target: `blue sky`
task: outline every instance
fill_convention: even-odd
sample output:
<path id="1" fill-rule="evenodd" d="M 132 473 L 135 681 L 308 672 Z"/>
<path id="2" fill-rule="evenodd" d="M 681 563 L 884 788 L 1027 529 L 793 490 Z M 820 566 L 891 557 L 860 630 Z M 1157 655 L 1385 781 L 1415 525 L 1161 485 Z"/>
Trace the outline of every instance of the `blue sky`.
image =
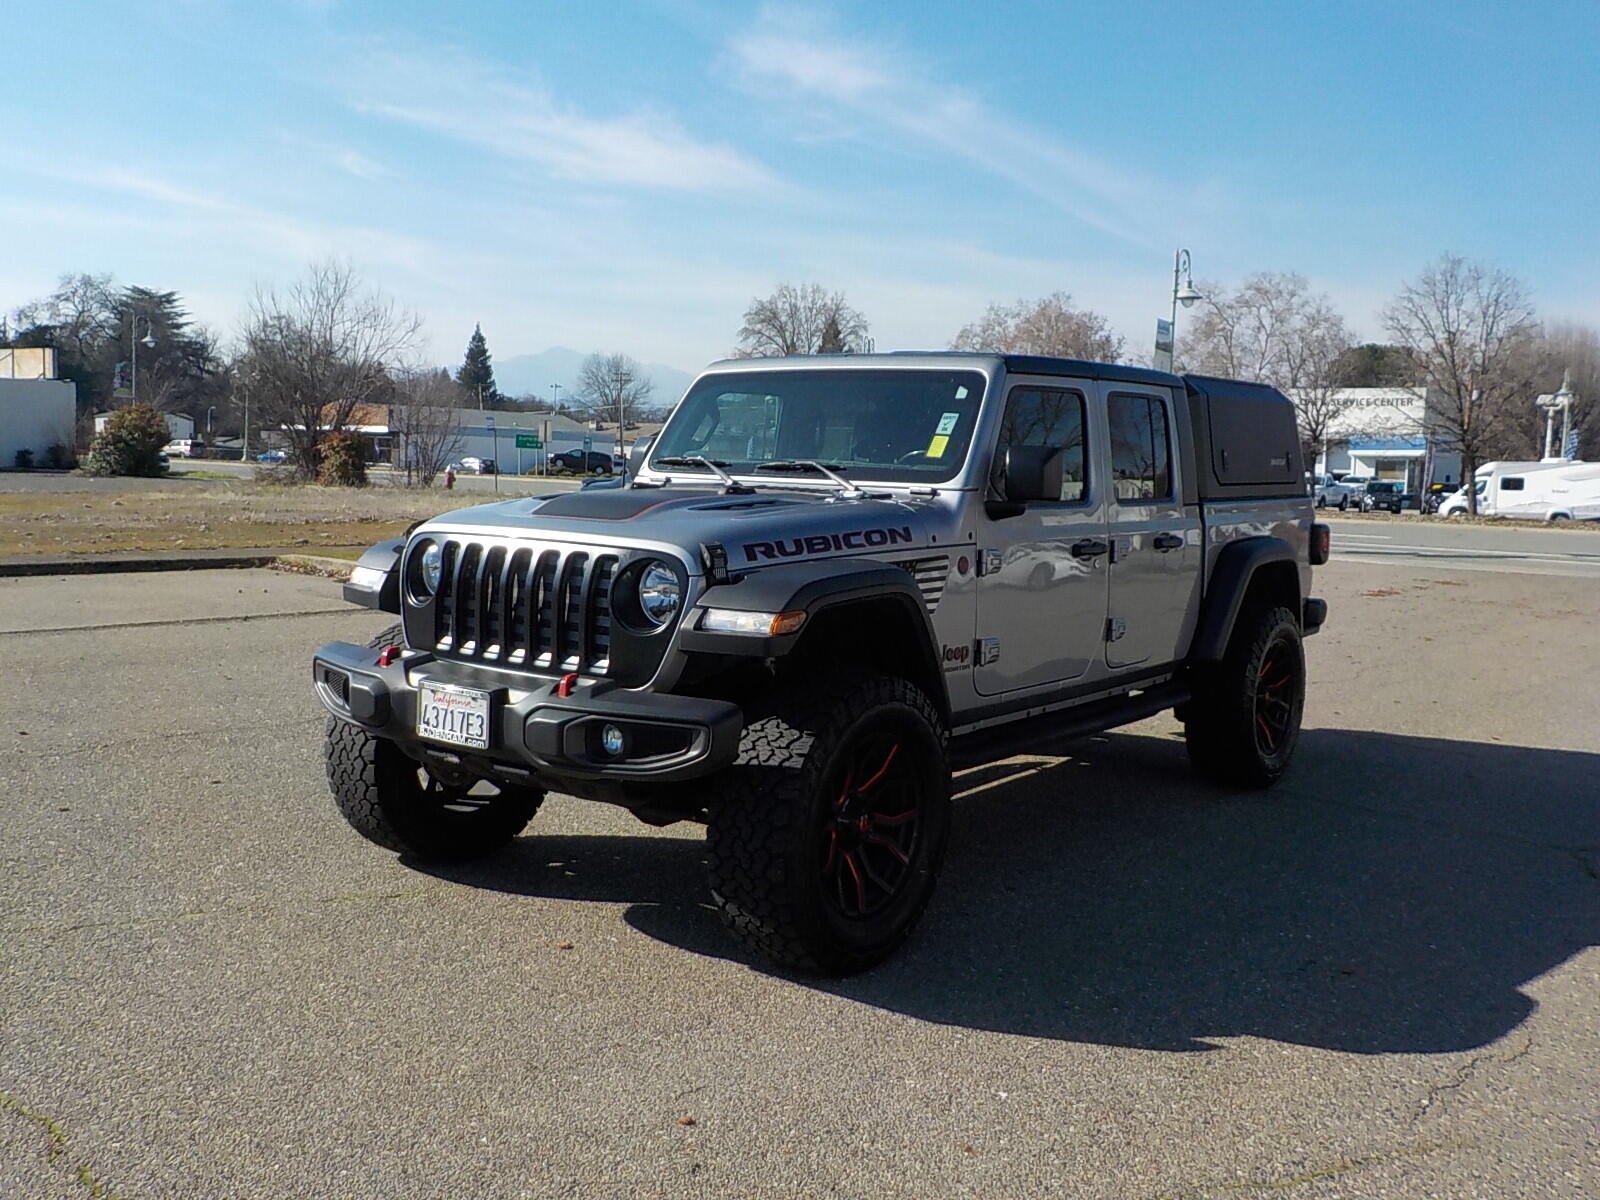
<path id="1" fill-rule="evenodd" d="M 1331 296 L 1360 334 L 1378 334 L 1377 312 L 1399 283 L 1446 249 L 1499 264 L 1524 278 L 1544 316 L 1600 321 L 1600 4 L 1368 3 L 728 5 L 679 0 L 632 4 L 482 3 L 347 2 L 11 0 L 0 72 L 0 310 L 47 290 L 62 271 L 111 271 L 121 281 L 175 289 L 224 337 L 236 327 L 252 289 L 289 281 L 312 259 L 336 254 L 425 319 L 431 354 L 453 361 L 477 320 L 500 357 L 554 346 L 617 349 L 691 370 L 731 349 L 745 304 L 783 280 L 839 287 L 867 314 L 880 349 L 941 345 L 989 303 L 1061 290 L 1104 313 L 1141 350 L 1168 302 L 1174 246 L 1191 248 L 1197 276 L 1229 282 L 1257 269 L 1298 270 Z"/>

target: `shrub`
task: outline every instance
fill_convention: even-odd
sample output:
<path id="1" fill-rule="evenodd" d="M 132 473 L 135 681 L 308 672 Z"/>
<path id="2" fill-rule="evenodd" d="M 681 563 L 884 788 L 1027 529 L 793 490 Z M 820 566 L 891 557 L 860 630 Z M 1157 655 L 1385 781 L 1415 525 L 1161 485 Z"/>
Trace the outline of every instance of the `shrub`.
<path id="1" fill-rule="evenodd" d="M 365 454 L 365 443 L 358 434 L 342 431 L 329 434 L 321 443 L 321 460 L 316 482 L 325 486 L 362 487 L 367 485 Z"/>
<path id="2" fill-rule="evenodd" d="M 165 418 L 149 404 L 133 404 L 111 413 L 102 433 L 94 439 L 84 467 L 90 474 L 104 475 L 157 477 L 164 473 L 160 455 L 170 436 Z"/>
<path id="3" fill-rule="evenodd" d="M 34 455 L 32 450 L 28 448 L 16 450 L 15 457 L 15 467 L 20 470 L 32 469 L 34 465 Z"/>
<path id="4" fill-rule="evenodd" d="M 48 468 L 55 470 L 70 470 L 77 466 L 77 462 L 75 452 L 69 445 L 59 442 L 51 445 L 47 450 L 45 461 Z"/>

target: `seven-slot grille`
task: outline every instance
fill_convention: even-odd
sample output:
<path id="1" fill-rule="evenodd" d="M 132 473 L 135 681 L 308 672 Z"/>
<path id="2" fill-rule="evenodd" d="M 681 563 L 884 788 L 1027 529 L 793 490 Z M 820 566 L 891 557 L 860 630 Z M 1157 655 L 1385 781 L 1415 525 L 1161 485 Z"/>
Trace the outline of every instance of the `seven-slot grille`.
<path id="1" fill-rule="evenodd" d="M 442 656 L 530 670 L 605 673 L 609 666 L 611 619 L 610 593 L 618 559 L 616 554 L 448 538 L 442 541 L 441 579 L 434 607 L 434 650 Z"/>

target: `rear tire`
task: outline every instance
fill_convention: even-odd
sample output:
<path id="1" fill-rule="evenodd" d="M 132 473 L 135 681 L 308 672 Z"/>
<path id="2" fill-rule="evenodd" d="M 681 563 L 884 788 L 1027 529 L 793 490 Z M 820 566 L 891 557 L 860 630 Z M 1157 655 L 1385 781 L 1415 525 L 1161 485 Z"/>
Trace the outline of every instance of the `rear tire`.
<path id="1" fill-rule="evenodd" d="M 930 700 L 913 684 L 898 678 L 839 674 L 791 690 L 773 691 L 764 714 L 755 716 L 743 731 L 738 759 L 726 772 L 708 818 L 708 858 L 712 897 L 726 927 L 750 949 L 781 964 L 831 974 L 846 974 L 870 967 L 889 955 L 909 934 L 927 905 L 941 865 L 948 831 L 950 779 L 944 725 Z"/>
<path id="2" fill-rule="evenodd" d="M 1305 670 L 1300 624 L 1292 610 L 1282 606 L 1258 606 L 1241 611 L 1222 662 L 1195 668 L 1193 700 L 1186 706 L 1185 739 L 1191 763 L 1198 772 L 1216 782 L 1246 788 L 1264 788 L 1276 782 L 1288 768 L 1298 737 L 1304 704 Z"/>
<path id="3" fill-rule="evenodd" d="M 454 784 L 435 777 L 388 740 L 375 736 L 356 724 L 330 717 L 325 740 L 325 761 L 330 790 L 342 817 L 362 836 L 384 848 L 430 860 L 459 860 L 480 857 L 500 848 L 522 831 L 541 805 L 545 793 L 536 789 Z M 368 643 L 374 648 L 403 643 L 402 627 L 393 625 Z M 485 786 L 493 790 L 479 795 Z"/>

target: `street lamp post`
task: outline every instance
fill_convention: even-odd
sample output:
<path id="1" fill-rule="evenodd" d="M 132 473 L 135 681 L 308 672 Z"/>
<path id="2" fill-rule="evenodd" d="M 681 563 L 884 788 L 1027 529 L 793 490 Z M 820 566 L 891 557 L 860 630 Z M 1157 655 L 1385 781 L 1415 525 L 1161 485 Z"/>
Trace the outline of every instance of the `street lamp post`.
<path id="1" fill-rule="evenodd" d="M 137 311 L 130 309 L 130 333 L 131 355 L 130 381 L 131 403 L 137 404 L 137 350 L 141 340 L 137 336 Z M 154 348 L 157 342 L 153 334 L 153 328 L 148 316 L 146 320 L 147 333 L 142 343 L 148 348 Z"/>
<path id="2" fill-rule="evenodd" d="M 208 441 L 213 433 L 213 423 L 215 406 L 208 406 L 207 413 L 207 422 L 206 426 Z"/>
<path id="3" fill-rule="evenodd" d="M 1175 363 L 1177 310 L 1180 303 L 1186 310 L 1205 297 L 1195 288 L 1192 280 L 1191 257 L 1187 249 L 1180 248 L 1175 255 L 1171 312 L 1168 330 L 1171 345 L 1165 349 L 1169 360 L 1166 364 L 1167 369 L 1172 369 Z M 1163 348 L 1158 345 L 1157 350 L 1159 356 Z"/>

